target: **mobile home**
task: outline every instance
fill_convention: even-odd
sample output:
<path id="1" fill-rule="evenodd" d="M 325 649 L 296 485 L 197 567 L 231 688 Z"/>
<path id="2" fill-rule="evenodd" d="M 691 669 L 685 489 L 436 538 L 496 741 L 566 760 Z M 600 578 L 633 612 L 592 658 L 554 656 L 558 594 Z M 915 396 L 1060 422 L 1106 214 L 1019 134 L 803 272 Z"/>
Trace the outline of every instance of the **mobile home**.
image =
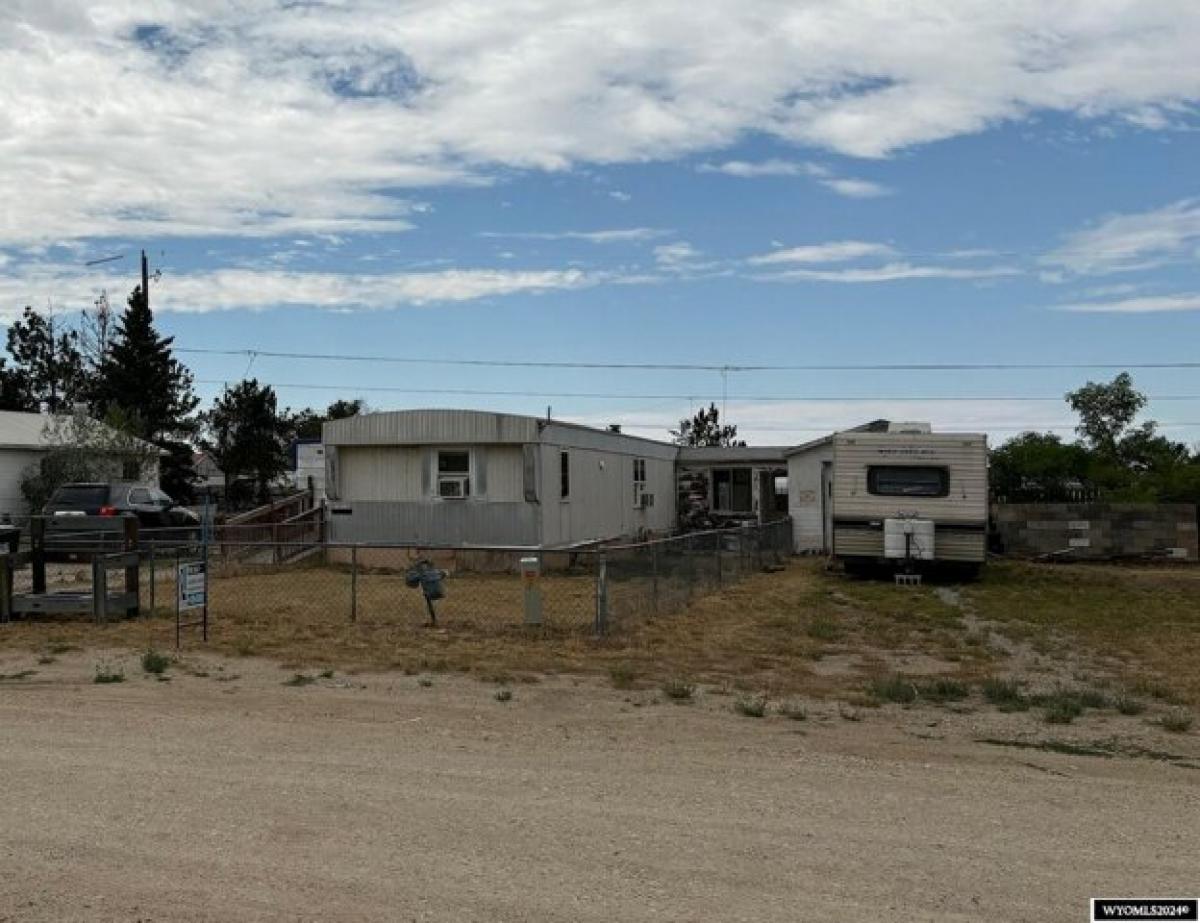
<path id="1" fill-rule="evenodd" d="M 987 444 L 983 434 L 931 433 L 927 424 L 891 424 L 887 432 L 846 432 L 833 435 L 830 486 L 831 552 L 851 566 L 872 562 L 944 562 L 977 567 L 985 561 L 988 511 Z"/>
<path id="2" fill-rule="evenodd" d="M 504 545 L 566 548 L 615 539 L 670 532 L 675 526 L 675 446 L 622 433 L 534 417 L 465 410 L 407 410 L 362 415 L 324 423 L 328 535 L 333 542 L 410 542 L 452 545 Z"/>

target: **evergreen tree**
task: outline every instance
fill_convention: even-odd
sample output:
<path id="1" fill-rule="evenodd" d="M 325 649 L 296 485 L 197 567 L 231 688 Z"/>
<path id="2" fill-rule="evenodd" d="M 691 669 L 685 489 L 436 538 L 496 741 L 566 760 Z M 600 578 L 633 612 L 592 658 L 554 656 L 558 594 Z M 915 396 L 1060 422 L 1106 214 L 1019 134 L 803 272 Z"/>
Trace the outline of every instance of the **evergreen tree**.
<path id="1" fill-rule="evenodd" d="M 141 290 L 138 286 L 129 297 L 127 309 L 118 321 L 106 354 L 102 357 L 96 373 L 92 394 L 93 411 L 101 417 L 113 409 L 119 409 L 132 423 L 138 436 L 152 443 L 195 432 L 194 412 L 199 402 L 193 390 L 193 376 L 172 354 L 173 337 L 160 336 L 155 328 L 153 314 Z"/>
<path id="2" fill-rule="evenodd" d="M 253 479 L 258 500 L 265 503 L 270 499 L 270 484 L 288 469 L 286 446 L 292 427 L 287 415 L 279 413 L 276 395 L 270 385 L 260 385 L 255 378 L 227 388 L 216 400 L 211 410 L 205 415 L 206 445 L 225 476 L 227 490 L 233 491 L 239 478 L 249 477 Z"/>
<path id="3" fill-rule="evenodd" d="M 193 390 L 193 376 L 172 354 L 173 337 L 160 336 L 154 325 L 153 314 L 139 285 L 130 295 L 126 311 L 119 319 L 104 354 L 100 356 L 90 393 L 93 411 L 99 418 L 117 412 L 129 421 L 134 435 L 159 446 L 168 453 L 162 457 L 160 482 L 164 490 L 176 500 L 190 499 L 195 478 L 190 447 L 183 440 L 195 435 L 197 426 L 194 412 L 199 402 Z"/>
<path id="4" fill-rule="evenodd" d="M 85 378 L 77 334 L 71 330 L 61 330 L 52 314 L 42 315 L 27 306 L 21 318 L 8 327 L 7 346 L 12 362 L 0 364 L 0 409 L 36 412 L 44 405 L 50 413 L 71 412 L 74 403 L 82 398 Z"/>
<path id="5" fill-rule="evenodd" d="M 737 425 L 720 424 L 720 412 L 713 403 L 709 408 L 698 411 L 693 418 L 680 420 L 680 429 L 670 431 L 675 444 L 683 446 L 745 446 L 744 440 L 737 440 Z"/>

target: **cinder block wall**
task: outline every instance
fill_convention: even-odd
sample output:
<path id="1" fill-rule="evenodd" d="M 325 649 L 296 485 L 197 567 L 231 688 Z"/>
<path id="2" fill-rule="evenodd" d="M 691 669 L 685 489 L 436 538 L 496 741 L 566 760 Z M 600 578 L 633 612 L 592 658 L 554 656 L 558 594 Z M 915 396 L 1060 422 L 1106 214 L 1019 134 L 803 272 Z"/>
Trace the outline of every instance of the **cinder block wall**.
<path id="1" fill-rule="evenodd" d="M 994 528 L 1004 552 L 1017 555 L 1039 555 L 1068 550 L 1076 557 L 1097 559 L 1155 554 L 1166 555 L 1182 560 L 1197 561 L 1198 553 L 1197 506 L 1188 504 L 1112 503 L 998 504 L 992 507 Z"/>

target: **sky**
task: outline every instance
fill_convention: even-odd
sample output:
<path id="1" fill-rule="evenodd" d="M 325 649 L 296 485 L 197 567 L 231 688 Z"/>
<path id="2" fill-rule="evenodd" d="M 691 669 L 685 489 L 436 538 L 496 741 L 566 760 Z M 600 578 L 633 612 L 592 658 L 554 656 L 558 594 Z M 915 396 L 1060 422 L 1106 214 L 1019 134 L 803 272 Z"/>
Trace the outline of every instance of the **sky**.
<path id="1" fill-rule="evenodd" d="M 117 307 L 137 282 L 139 250 L 151 259 L 151 303 L 206 400 L 247 374 L 272 384 L 291 408 L 362 396 L 372 408 L 466 407 L 553 416 L 663 438 L 682 416 L 713 400 L 751 444 L 791 444 L 872 418 L 931 421 L 935 429 L 986 431 L 995 443 L 1029 428 L 1072 434 L 1064 392 L 1128 367 L 1167 436 L 1200 442 L 1200 5 L 1193 0 L 988 2 L 568 0 L 142 0 L 138 2 L 0 1 L 0 322 L 9 323 L 27 303 L 69 322 L 104 294 Z M 859 369 L 944 364 L 1066 366 L 1075 368 Z"/>

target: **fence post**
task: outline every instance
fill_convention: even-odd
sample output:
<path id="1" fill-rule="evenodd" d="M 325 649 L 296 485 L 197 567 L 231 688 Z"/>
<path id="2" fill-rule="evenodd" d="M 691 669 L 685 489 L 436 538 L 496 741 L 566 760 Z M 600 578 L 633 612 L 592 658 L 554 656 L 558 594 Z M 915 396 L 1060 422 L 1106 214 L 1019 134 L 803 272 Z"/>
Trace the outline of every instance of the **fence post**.
<path id="1" fill-rule="evenodd" d="M 358 546 L 355 544 L 351 546 L 351 622 L 357 622 L 358 596 L 358 575 L 357 556 Z"/>
<path id="2" fill-rule="evenodd" d="M 12 616 L 13 592 L 13 570 L 10 556 L 8 552 L 0 552 L 0 622 L 9 622 Z"/>
<path id="3" fill-rule="evenodd" d="M 279 522 L 272 522 L 272 537 L 274 560 L 275 565 L 281 564 L 281 553 L 279 527 Z"/>
<path id="4" fill-rule="evenodd" d="M 94 619 L 98 623 L 107 621 L 107 604 L 108 600 L 107 587 L 107 570 L 103 561 L 103 555 L 99 554 L 94 557 L 92 562 L 93 578 L 93 603 Z"/>
<path id="5" fill-rule="evenodd" d="M 723 586 L 722 559 L 722 551 L 723 537 L 720 531 L 714 533 L 714 540 L 716 567 L 716 584 L 718 588 Z"/>
<path id="6" fill-rule="evenodd" d="M 599 636 L 606 634 L 608 625 L 608 607 L 607 564 L 606 557 L 602 554 L 598 554 L 597 561 L 595 592 L 595 601 L 596 605 L 594 631 Z"/>
<path id="7" fill-rule="evenodd" d="M 652 611 L 656 616 L 659 611 L 659 584 L 658 561 L 658 545 L 656 541 L 651 546 L 652 580 Z"/>
<path id="8" fill-rule="evenodd" d="M 151 544 L 148 552 L 149 566 L 149 593 L 150 597 L 149 616 L 152 617 L 156 614 L 156 579 L 155 552 L 153 544 Z"/>

